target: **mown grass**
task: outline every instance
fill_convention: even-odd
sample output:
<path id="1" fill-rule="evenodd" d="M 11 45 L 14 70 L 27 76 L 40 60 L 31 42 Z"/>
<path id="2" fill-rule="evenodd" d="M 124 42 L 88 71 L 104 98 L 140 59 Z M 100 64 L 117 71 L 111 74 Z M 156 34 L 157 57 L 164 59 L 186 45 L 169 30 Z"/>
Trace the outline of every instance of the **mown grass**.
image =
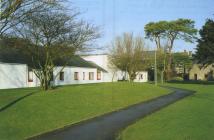
<path id="1" fill-rule="evenodd" d="M 14 101 L 25 96 L 38 91 L 38 89 L 36 88 L 27 88 L 23 89 L 12 89 L 0 90 L 0 109 L 4 107 Z"/>
<path id="2" fill-rule="evenodd" d="M 192 96 L 188 97 L 169 106 L 139 121 L 125 129 L 120 135 L 119 139 L 124 140 L 212 140 L 214 137 L 214 96 L 214 85 L 187 84 L 167 84 L 170 86 L 198 91 Z"/>
<path id="3" fill-rule="evenodd" d="M 60 87 L 54 90 L 49 91 L 46 93 L 35 88 L 29 89 L 0 90 L 0 101 L 1 106 L 3 106 L 27 94 L 38 91 L 32 95 L 22 99 L 0 112 L 0 140 L 16 140 L 23 139 L 42 133 L 58 128 L 68 125 L 90 118 L 109 112 L 114 111 L 127 106 L 154 98 L 162 95 L 167 94 L 171 91 L 158 87 L 156 87 L 150 84 L 124 83 L 103 83 L 101 84 L 77 85 Z"/>

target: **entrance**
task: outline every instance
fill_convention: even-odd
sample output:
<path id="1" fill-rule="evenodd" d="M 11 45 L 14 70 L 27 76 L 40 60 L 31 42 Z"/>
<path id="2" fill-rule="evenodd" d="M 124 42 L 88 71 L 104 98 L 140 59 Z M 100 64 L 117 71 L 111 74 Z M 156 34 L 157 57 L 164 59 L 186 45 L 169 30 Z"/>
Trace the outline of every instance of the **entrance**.
<path id="1" fill-rule="evenodd" d="M 198 74 L 194 74 L 194 80 L 198 80 L 197 75 Z"/>

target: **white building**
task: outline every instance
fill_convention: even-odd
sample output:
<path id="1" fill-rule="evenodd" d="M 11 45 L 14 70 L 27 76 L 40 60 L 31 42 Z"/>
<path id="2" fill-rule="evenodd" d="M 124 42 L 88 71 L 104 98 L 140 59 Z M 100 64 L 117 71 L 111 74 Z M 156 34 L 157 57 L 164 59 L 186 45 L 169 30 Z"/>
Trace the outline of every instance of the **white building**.
<path id="1" fill-rule="evenodd" d="M 104 55 L 92 55 L 82 56 L 82 58 L 77 56 L 73 57 L 65 68 L 60 72 L 62 68 L 62 66 L 58 66 L 54 68 L 53 75 L 53 79 L 52 83 L 55 85 L 61 85 L 80 84 L 97 83 L 106 82 L 119 81 L 117 80 L 127 79 L 125 72 L 120 71 L 110 66 L 107 55 L 103 54 Z M 18 60 L 8 61 L 0 60 L 0 89 L 19 88 L 32 87 L 36 87 L 40 85 L 39 79 L 36 76 L 33 72 L 31 68 L 24 62 L 17 59 Z M 138 82 L 147 82 L 148 78 L 147 79 L 148 75 L 147 72 L 139 72 L 135 80 L 133 81 Z"/>
<path id="2" fill-rule="evenodd" d="M 28 83 L 27 79 L 28 75 L 27 74 L 27 70 L 28 68 L 26 64 L 22 64 L 4 63 L 0 63 L 0 89 L 11 88 L 17 88 L 28 87 Z"/>
<path id="3" fill-rule="evenodd" d="M 125 72 L 121 71 L 117 69 L 113 66 L 111 65 L 109 61 L 108 56 L 107 54 L 98 54 L 96 55 L 86 55 L 82 56 L 82 58 L 88 61 L 90 61 L 105 69 L 109 73 L 105 73 L 104 76 L 105 82 L 108 82 L 122 80 L 128 80 L 128 74 Z M 142 71 L 138 72 L 135 80 L 133 81 L 136 82 L 148 82 L 148 72 L 146 71 Z"/>

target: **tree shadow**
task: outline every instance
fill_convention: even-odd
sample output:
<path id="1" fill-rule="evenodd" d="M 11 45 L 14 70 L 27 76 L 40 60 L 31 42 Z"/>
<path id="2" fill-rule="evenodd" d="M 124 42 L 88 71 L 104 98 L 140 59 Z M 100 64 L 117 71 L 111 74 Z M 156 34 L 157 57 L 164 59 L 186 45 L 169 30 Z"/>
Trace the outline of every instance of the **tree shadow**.
<path id="1" fill-rule="evenodd" d="M 74 84 L 60 85 L 56 85 L 50 88 L 54 90 L 55 89 L 59 89 L 63 87 L 78 87 L 82 86 L 80 87 L 85 86 L 89 86 L 102 84 L 104 83 L 85 83 L 81 84 Z"/>
<path id="2" fill-rule="evenodd" d="M 18 98 L 15 100 L 14 100 L 11 102 L 0 108 L 0 112 L 2 112 L 6 110 L 17 103 L 18 102 L 19 102 L 24 99 L 38 92 L 39 91 L 35 91 L 33 92 L 32 92 L 28 94 Z"/>

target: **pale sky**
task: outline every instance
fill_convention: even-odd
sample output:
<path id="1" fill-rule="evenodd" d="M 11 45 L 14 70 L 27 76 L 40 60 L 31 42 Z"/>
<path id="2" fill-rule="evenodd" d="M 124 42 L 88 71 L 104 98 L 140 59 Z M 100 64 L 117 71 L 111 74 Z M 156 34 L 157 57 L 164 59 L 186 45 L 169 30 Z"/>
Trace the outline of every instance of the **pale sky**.
<path id="1" fill-rule="evenodd" d="M 77 8 L 82 13 L 80 18 L 90 22 L 90 23 L 100 27 L 100 31 L 102 34 L 101 38 L 96 41 L 99 46 L 105 46 L 111 43 L 114 37 L 121 34 L 125 32 L 132 32 L 136 35 L 140 35 L 144 36 L 144 27 L 147 23 L 152 21 L 167 20 L 174 20 L 180 18 L 189 18 L 195 21 L 196 28 L 199 29 L 203 26 L 207 18 L 214 18 L 214 0 L 69 0 L 69 6 Z M 194 50 L 196 44 L 192 44 L 186 43 L 183 41 L 176 40 L 174 47 L 175 47 L 174 51 L 183 51 L 184 49 L 189 50 Z M 154 47 L 153 42 L 149 46 Z"/>

